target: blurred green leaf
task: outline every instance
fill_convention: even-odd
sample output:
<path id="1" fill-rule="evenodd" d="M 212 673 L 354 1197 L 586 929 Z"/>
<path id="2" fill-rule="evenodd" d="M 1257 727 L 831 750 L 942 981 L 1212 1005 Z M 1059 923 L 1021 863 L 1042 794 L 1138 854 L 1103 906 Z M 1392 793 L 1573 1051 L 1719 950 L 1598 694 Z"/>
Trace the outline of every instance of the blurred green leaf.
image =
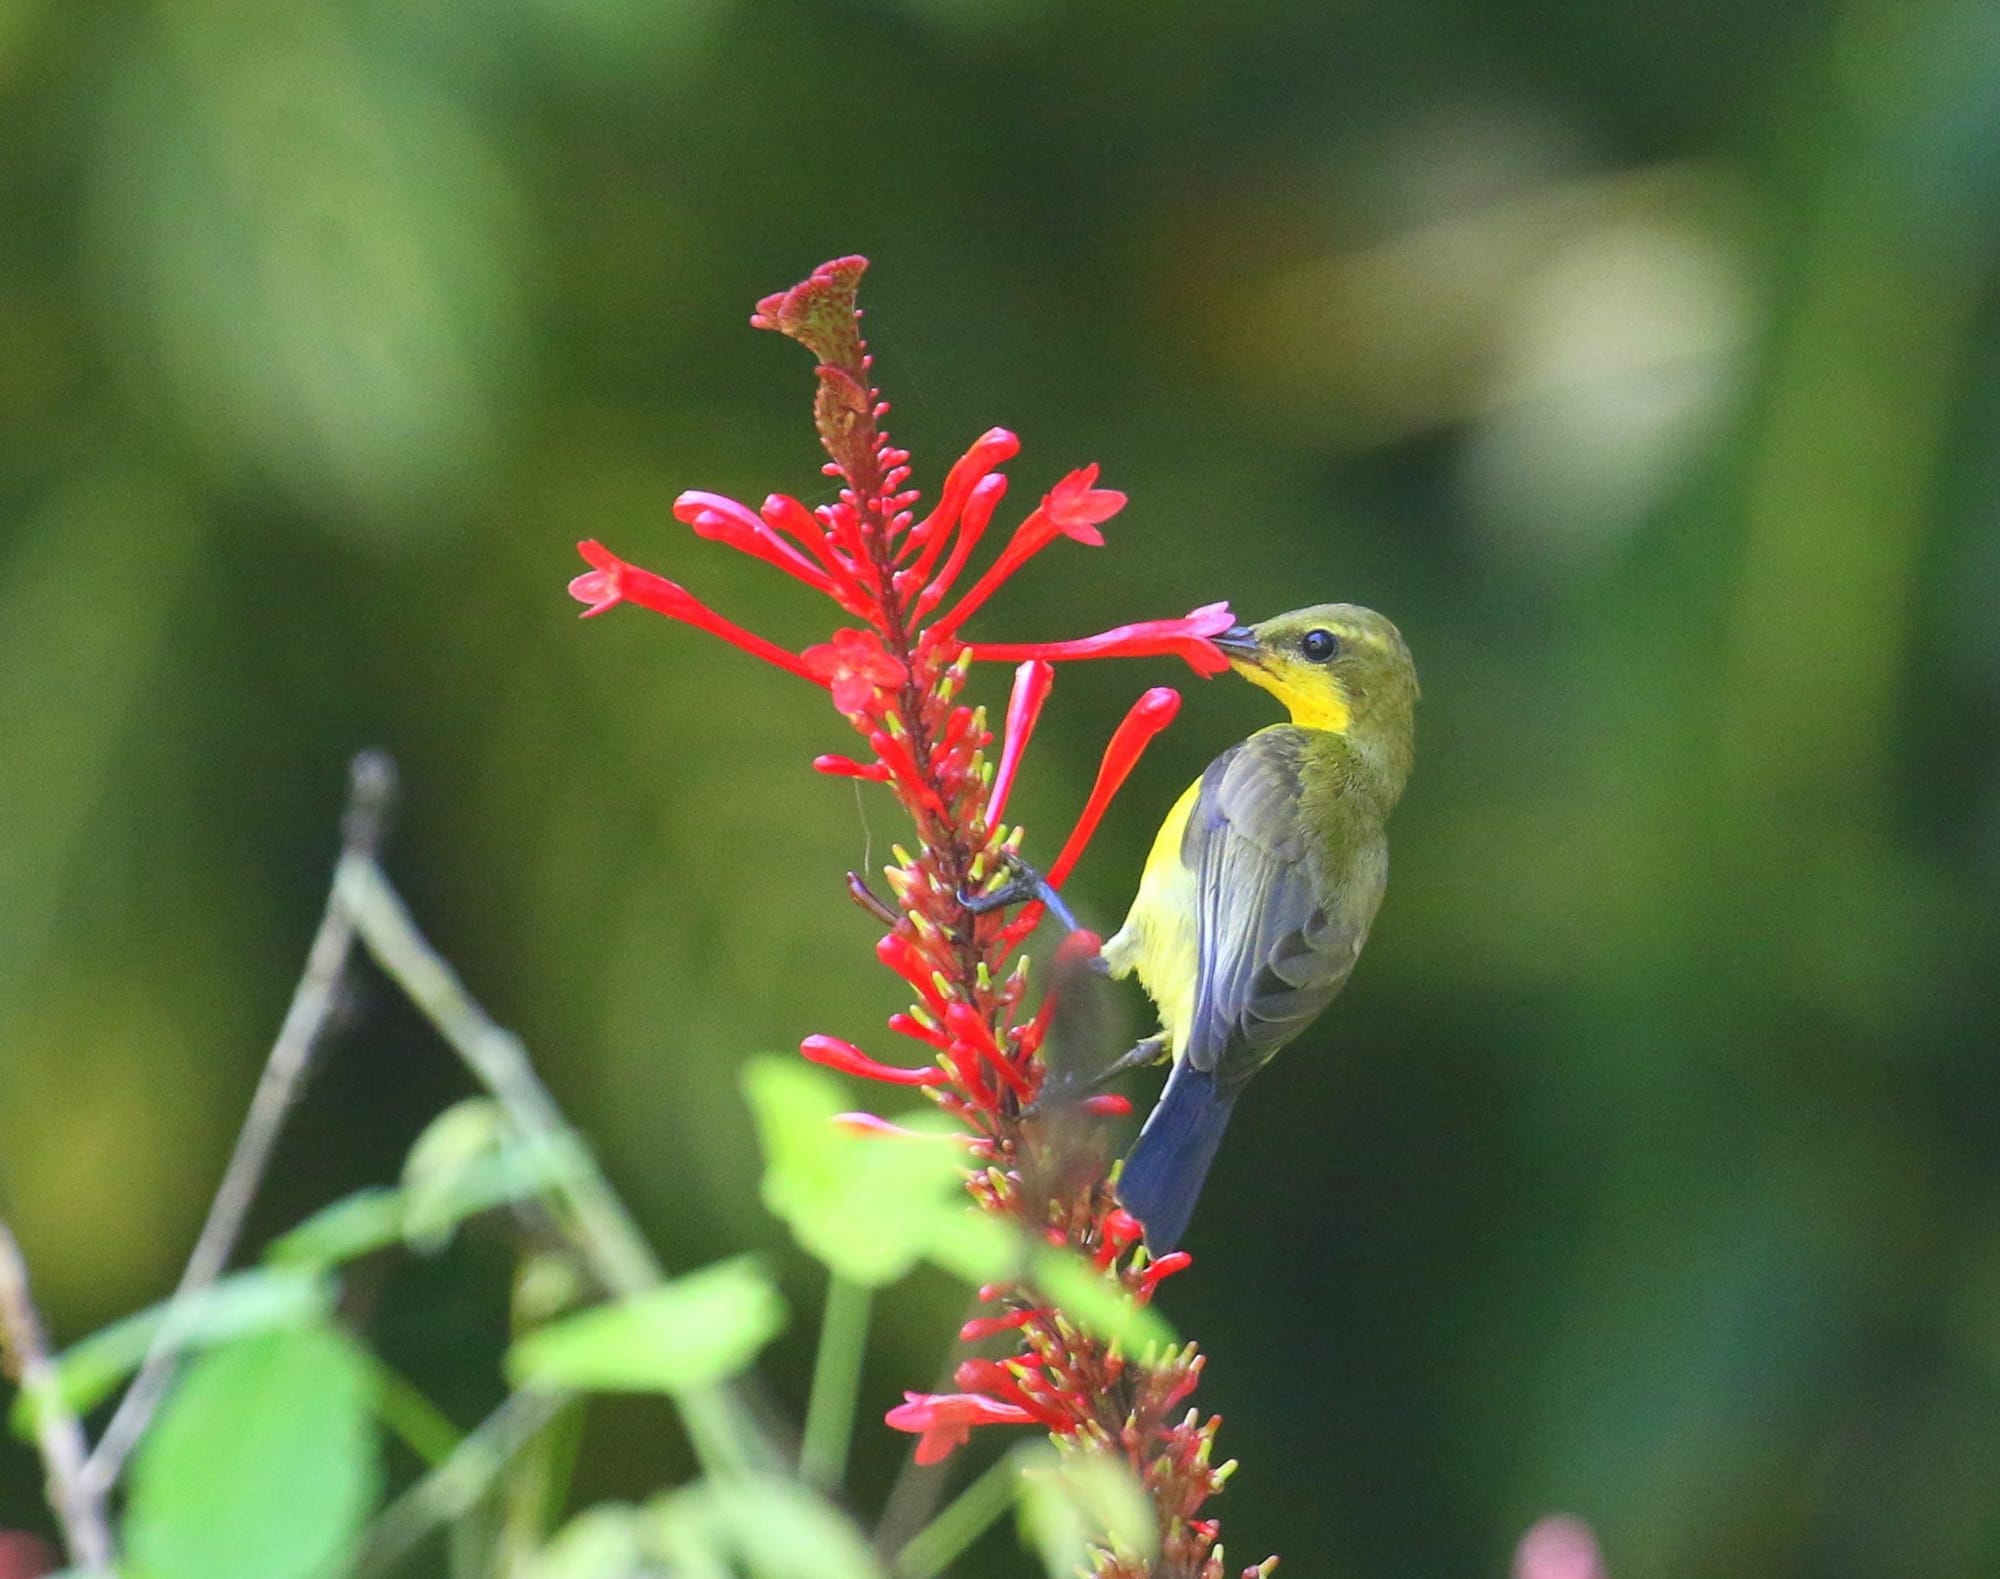
<path id="1" fill-rule="evenodd" d="M 1092 1544 L 1109 1547 L 1149 1568 L 1159 1553 L 1157 1513 L 1140 1482 L 1125 1462 L 1104 1452 L 1064 1451 L 1043 1447 L 1029 1455 L 1020 1473 L 1018 1515 L 1023 1538 L 1040 1556 L 1050 1579 L 1065 1579 L 1088 1568 L 1087 1549 Z"/>
<path id="2" fill-rule="evenodd" d="M 795 1058 L 769 1055 L 749 1060 L 742 1075 L 744 1088 L 755 1117 L 766 1164 L 762 1188 L 765 1204 L 791 1228 L 802 1247 L 849 1281 L 874 1288 L 903 1276 L 930 1247 L 944 1238 L 959 1246 L 976 1242 L 979 1232 L 962 1227 L 971 1216 L 964 1197 L 965 1157 L 953 1143 L 931 1132 L 916 1138 L 851 1135 L 835 1127 L 834 1118 L 850 1106 L 835 1078 Z M 935 1114 L 900 1121 L 933 1132 L 939 1127 Z"/>
<path id="3" fill-rule="evenodd" d="M 559 1389 L 681 1393 L 714 1384 L 742 1371 L 786 1323 L 786 1306 L 767 1276 L 748 1258 L 736 1258 L 670 1282 L 661 1288 L 589 1310 L 529 1334 L 513 1345 L 507 1360 L 508 1375 L 518 1385 Z"/>
<path id="4" fill-rule="evenodd" d="M 794 1483 L 755 1477 L 698 1483 L 655 1504 L 656 1536 L 661 1554 L 680 1572 L 702 1575 L 741 1572 L 753 1579 L 880 1579 L 882 1571 L 862 1534 L 830 1505 Z"/>
<path id="5" fill-rule="evenodd" d="M 1153 1306 L 1136 1303 L 1119 1285 L 1076 1254 L 1045 1246 L 1038 1248 L 1033 1265 L 1034 1282 L 1072 1322 L 1102 1340 L 1119 1342 L 1130 1352 L 1152 1344 L 1164 1348 L 1176 1341 L 1172 1328 Z"/>
<path id="6" fill-rule="evenodd" d="M 525 1579 L 629 1579 L 645 1570 L 647 1548 L 657 1520 L 640 1509 L 622 1505 L 606 1505 L 588 1508 L 572 1518 L 528 1564 Z"/>
<path id="7" fill-rule="evenodd" d="M 317 1322 L 332 1309 L 332 1284 L 313 1272 L 259 1269 L 228 1275 L 186 1302 L 175 1313 L 183 1350 L 199 1350 L 254 1335 Z M 56 1386 L 69 1409 L 88 1412 L 139 1367 L 166 1319 L 170 1303 L 162 1302 L 121 1320 L 79 1341 L 58 1357 Z M 11 1417 L 13 1428 L 24 1436 L 33 1432 L 25 1395 L 15 1400 Z"/>
<path id="8" fill-rule="evenodd" d="M 285 1266 L 328 1267 L 404 1243 L 422 1255 L 441 1250 L 460 1223 L 498 1207 L 552 1193 L 589 1166 L 579 1143 L 569 1134 L 504 1142 L 489 1134 L 475 1145 L 473 1132 L 484 1125 L 480 1114 L 453 1116 L 475 1101 L 446 1111 L 419 1139 L 406 1164 L 403 1188 L 371 1187 L 329 1204 L 271 1243 L 265 1253 L 268 1261 Z"/>
<path id="9" fill-rule="evenodd" d="M 379 1473 L 369 1411 L 369 1380 L 361 1358 L 342 1334 L 318 1325 L 254 1336 L 202 1355 L 188 1370 L 138 1451 L 124 1539 L 134 1579 L 311 1579 L 335 1569 L 351 1548 L 376 1495 Z"/>
<path id="10" fill-rule="evenodd" d="M 389 1186 L 373 1186 L 328 1204 L 270 1243 L 263 1252 L 266 1260 L 274 1265 L 318 1268 L 333 1266 L 403 1242 L 404 1193 Z"/>
<path id="11" fill-rule="evenodd" d="M 463 102 L 387 55 L 352 48 L 335 8 L 313 0 L 274 9 L 233 3 L 147 12 L 107 108 L 91 182 L 101 287 L 118 319 L 115 342 L 139 374 L 157 382 L 190 434 L 222 470 L 269 477 L 343 529 L 439 530 L 498 460 L 504 391 L 520 350 L 515 191 L 495 146 Z"/>

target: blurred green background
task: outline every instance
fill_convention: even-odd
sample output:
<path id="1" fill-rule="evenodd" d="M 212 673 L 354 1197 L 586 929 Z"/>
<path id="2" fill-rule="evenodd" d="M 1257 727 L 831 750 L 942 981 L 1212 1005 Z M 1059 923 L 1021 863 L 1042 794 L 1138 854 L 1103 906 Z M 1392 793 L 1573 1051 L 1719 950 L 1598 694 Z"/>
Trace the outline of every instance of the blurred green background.
<path id="1" fill-rule="evenodd" d="M 1248 617 L 1327 597 L 1373 603 L 1403 625 L 1427 687 L 1387 908 L 1351 991 L 1247 1097 L 1165 1308 L 1213 1353 L 1203 1394 L 1245 1467 L 1219 1506 L 1238 1563 L 1276 1548 L 1301 1575 L 1497 1575 L 1526 1524 L 1553 1507 L 1593 1520 L 1617 1579 L 2000 1572 L 2000 532 L 2000 299 L 2000 12 L 1987 0 L 1336 3 L 1094 4 L 1086 0 L 0 1 L 0 1190 L 62 1339 L 163 1293 L 186 1251 L 319 912 L 349 753 L 389 747 L 407 785 L 391 866 L 476 992 L 521 1031 L 675 1266 L 769 1246 L 803 1311 L 767 1374 L 797 1401 L 818 1286 L 760 1210 L 737 1061 L 824 1028 L 883 1051 L 896 992 L 839 877 L 901 833 L 887 800 L 807 773 L 812 753 L 850 748 L 823 697 L 714 643 L 634 612 L 576 625 L 574 539 L 593 534 L 795 647 L 824 634 L 824 605 L 670 521 L 678 489 L 821 497 L 803 354 L 744 325 L 753 300 L 839 252 L 863 251 L 876 365 L 924 484 L 992 423 L 1021 432 L 1014 507 L 1093 458 L 1134 501 L 1096 553 L 1059 543 L 978 621 L 989 638 L 1069 635 L 1226 596 Z M 1180 785 L 1270 706 L 1233 683 L 1127 663 L 1065 670 L 1015 805 L 1046 856 L 1080 803 L 1110 724 L 1147 683 L 1190 692 L 1071 888 L 1087 920 L 1116 924 L 1154 820 Z M 461 1077 L 384 989 L 333 1046 L 283 1148 L 259 1232 L 380 1178 Z M 386 1276 L 370 1329 L 467 1424 L 494 1398 L 505 1258 L 497 1237 Z M 922 1280 L 882 1302 L 867 1413 L 934 1377 L 959 1295 Z M 681 1463 L 659 1410 L 603 1415 L 586 1444 L 588 1492 L 643 1492 Z M 0 1526 L 42 1522 L 31 1455 L 0 1443 Z M 861 1500 L 880 1498 L 904 1444 L 863 1423 Z M 1023 1572 L 1004 1535 L 965 1572 Z"/>

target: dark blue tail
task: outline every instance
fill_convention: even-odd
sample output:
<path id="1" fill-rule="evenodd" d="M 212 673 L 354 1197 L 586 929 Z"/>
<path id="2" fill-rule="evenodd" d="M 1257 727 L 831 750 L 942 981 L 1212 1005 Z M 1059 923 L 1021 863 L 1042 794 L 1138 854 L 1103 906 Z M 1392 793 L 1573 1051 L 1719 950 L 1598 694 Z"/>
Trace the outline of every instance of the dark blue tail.
<path id="1" fill-rule="evenodd" d="M 1125 1163 L 1118 1188 L 1124 1206 L 1145 1225 L 1147 1245 L 1156 1257 L 1176 1247 L 1186 1228 L 1235 1104 L 1236 1092 L 1219 1090 L 1213 1074 L 1195 1069 L 1183 1061 L 1175 1065 L 1160 1098 Z"/>

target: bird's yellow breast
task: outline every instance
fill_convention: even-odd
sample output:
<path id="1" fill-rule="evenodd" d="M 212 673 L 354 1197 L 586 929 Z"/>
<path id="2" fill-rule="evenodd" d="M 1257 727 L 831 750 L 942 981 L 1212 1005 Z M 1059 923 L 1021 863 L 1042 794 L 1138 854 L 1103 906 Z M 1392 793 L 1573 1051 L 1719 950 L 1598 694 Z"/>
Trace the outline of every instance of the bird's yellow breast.
<path id="1" fill-rule="evenodd" d="M 1134 972 L 1156 1005 L 1172 1056 L 1179 1057 L 1193 1012 L 1198 973 L 1196 878 L 1180 859 L 1184 833 L 1202 784 L 1198 778 L 1175 803 L 1161 826 L 1145 864 L 1134 901 L 1120 930 L 1103 944 L 1102 955 L 1113 976 L 1121 978 Z"/>

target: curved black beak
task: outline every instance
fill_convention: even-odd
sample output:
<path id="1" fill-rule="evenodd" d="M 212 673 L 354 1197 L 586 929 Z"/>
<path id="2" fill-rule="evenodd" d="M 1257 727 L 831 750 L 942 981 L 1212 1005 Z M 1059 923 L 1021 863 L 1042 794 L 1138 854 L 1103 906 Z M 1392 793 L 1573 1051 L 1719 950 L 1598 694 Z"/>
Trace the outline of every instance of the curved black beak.
<path id="1" fill-rule="evenodd" d="M 1239 624 L 1231 627 L 1212 638 L 1215 644 L 1233 658 L 1254 659 L 1262 651 L 1255 633 L 1251 626 Z"/>

